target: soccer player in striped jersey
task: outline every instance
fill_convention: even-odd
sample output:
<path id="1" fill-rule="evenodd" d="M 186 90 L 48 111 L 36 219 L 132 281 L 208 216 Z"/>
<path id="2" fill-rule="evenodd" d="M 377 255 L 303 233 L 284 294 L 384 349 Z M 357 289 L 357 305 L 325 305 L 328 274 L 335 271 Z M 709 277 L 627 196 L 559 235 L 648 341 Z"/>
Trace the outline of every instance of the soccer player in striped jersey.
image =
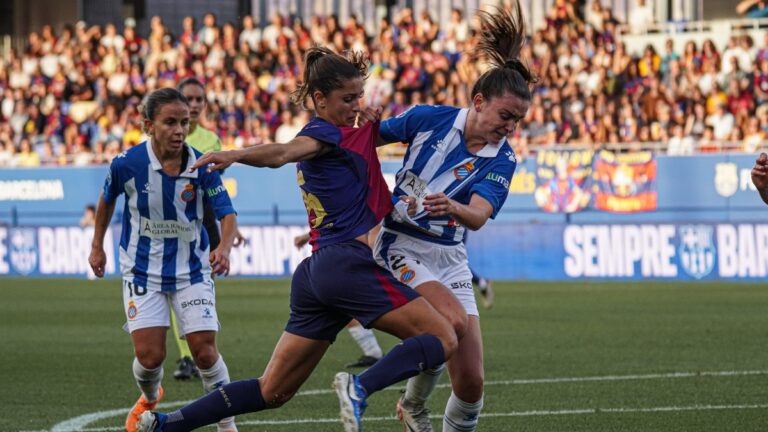
<path id="1" fill-rule="evenodd" d="M 407 195 L 417 200 L 416 216 L 405 213 L 404 202 L 398 202 L 394 212 L 386 218 L 374 248 L 377 261 L 427 299 L 460 331 L 458 351 L 448 364 L 453 391 L 445 409 L 442 430 L 468 432 L 476 429 L 483 402 L 483 351 L 479 317 L 472 286 L 472 277 L 463 240 L 466 229 L 478 230 L 491 218 L 495 217 L 505 202 L 517 161 L 507 139 L 527 113 L 531 99 L 530 85 L 537 80 L 518 57 L 525 40 L 524 18 L 518 3 L 514 10 L 497 9 L 494 13 L 478 12 L 481 28 L 477 50 L 490 60 L 492 67 L 479 77 L 472 90 L 472 106 L 462 109 L 443 106 L 416 106 L 396 117 L 382 121 L 380 132 L 382 142 L 402 141 L 408 144 L 403 166 L 396 176 L 395 196 Z M 397 407 L 398 415 L 408 431 L 429 432 L 432 428 L 425 404 L 443 369 L 442 365 L 410 379 Z"/>
<path id="2" fill-rule="evenodd" d="M 290 299 L 291 314 L 285 329 L 262 376 L 256 379 L 233 382 L 177 411 L 167 414 L 144 412 L 140 423 L 142 432 L 169 432 L 188 431 L 233 415 L 280 407 L 293 397 L 312 372 L 339 332 L 353 318 L 365 326 L 378 328 L 403 340 L 374 365 L 358 376 L 342 372 L 337 374 L 334 381 L 345 432 L 359 432 L 362 428 L 362 415 L 367 405 L 365 398 L 376 391 L 438 365 L 451 357 L 457 344 L 456 331 L 441 314 L 417 293 L 375 263 L 366 235 L 392 208 L 391 195 L 382 174 L 375 147 L 379 124 L 377 111 L 360 107 L 367 66 L 359 52 L 343 57 L 325 48 L 313 47 L 305 54 L 303 83 L 293 95 L 293 101 L 302 104 L 311 97 L 316 116 L 287 144 L 267 144 L 234 151 L 211 153 L 199 159 L 194 168 L 211 165 L 209 169 L 221 169 L 238 162 L 258 167 L 277 167 L 297 161 L 297 177 L 308 215 L 313 253 L 298 266 L 292 279 Z M 365 124 L 358 128 L 351 127 L 358 121 Z"/>
<path id="3" fill-rule="evenodd" d="M 122 276 L 124 307 L 127 320 L 126 329 L 130 332 L 135 352 L 132 371 L 142 395 L 127 417 L 125 427 L 128 432 L 136 431 L 139 417 L 144 411 L 154 409 L 163 394 L 162 382 L 166 335 L 169 324 L 169 303 L 175 312 L 200 371 L 204 389 L 210 393 L 230 381 L 227 367 L 217 349 L 215 339 L 219 326 L 216 310 L 212 273 L 225 274 L 229 272 L 229 256 L 236 230 L 236 216 L 229 197 L 217 172 L 209 172 L 203 168 L 189 171 L 201 154 L 185 144 L 190 118 L 187 100 L 176 89 L 164 88 L 149 94 L 143 110 L 144 128 L 150 139 L 124 152 L 112 161 L 97 208 L 93 242 L 89 262 L 95 274 L 102 278 L 106 261 L 103 242 L 105 232 L 114 212 L 118 195 L 125 194 L 119 259 Z M 217 248 L 211 251 L 207 234 L 202 223 L 204 201 L 210 201 L 222 227 L 222 240 Z M 236 432 L 234 418 L 230 417 L 218 422 L 218 431 Z"/>

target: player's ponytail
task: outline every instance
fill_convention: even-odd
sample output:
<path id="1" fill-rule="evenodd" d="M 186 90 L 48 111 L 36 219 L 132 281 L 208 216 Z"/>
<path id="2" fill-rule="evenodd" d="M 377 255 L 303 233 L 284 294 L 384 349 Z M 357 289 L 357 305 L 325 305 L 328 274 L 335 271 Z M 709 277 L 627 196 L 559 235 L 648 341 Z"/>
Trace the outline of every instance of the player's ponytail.
<path id="1" fill-rule="evenodd" d="M 480 37 L 473 57 L 478 58 L 482 53 L 486 56 L 492 67 L 479 78 L 472 89 L 472 96 L 480 93 L 487 99 L 509 92 L 525 100 L 531 100 L 531 86 L 539 80 L 521 58 L 521 52 L 526 40 L 526 31 L 525 20 L 518 0 L 516 0 L 511 10 L 496 8 L 493 13 L 482 11 L 476 12 L 480 22 Z"/>
<path id="2" fill-rule="evenodd" d="M 307 109 L 306 100 L 317 90 L 321 91 L 324 95 L 328 95 L 332 90 L 343 87 L 346 80 L 367 77 L 367 60 L 364 54 L 359 52 L 349 52 L 346 56 L 342 56 L 325 47 L 313 46 L 305 53 L 303 79 L 301 84 L 291 94 L 291 101 Z"/>

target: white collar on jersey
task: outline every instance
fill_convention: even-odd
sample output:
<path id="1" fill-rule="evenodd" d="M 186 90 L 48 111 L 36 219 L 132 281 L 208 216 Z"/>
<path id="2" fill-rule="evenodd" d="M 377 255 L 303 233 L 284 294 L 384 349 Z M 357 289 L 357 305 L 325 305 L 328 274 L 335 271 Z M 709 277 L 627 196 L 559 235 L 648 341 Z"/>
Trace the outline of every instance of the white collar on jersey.
<path id="1" fill-rule="evenodd" d="M 196 157 L 193 151 L 191 150 L 189 145 L 185 143 L 184 146 L 189 155 L 188 159 L 187 166 L 184 167 L 178 177 L 193 178 L 198 178 L 198 170 L 194 170 L 193 172 L 189 172 L 189 167 L 193 165 L 196 161 Z M 162 165 L 152 149 L 151 140 L 147 138 L 146 142 L 146 146 L 148 154 L 149 159 L 153 170 L 158 171 L 162 170 Z"/>
<path id="2" fill-rule="evenodd" d="M 504 143 L 506 142 L 506 137 L 504 137 L 497 143 L 488 143 L 475 155 L 479 157 L 490 158 L 496 157 Z M 463 136 L 469 110 L 468 108 L 464 108 L 459 111 L 453 124 L 453 128 L 458 130 Z"/>

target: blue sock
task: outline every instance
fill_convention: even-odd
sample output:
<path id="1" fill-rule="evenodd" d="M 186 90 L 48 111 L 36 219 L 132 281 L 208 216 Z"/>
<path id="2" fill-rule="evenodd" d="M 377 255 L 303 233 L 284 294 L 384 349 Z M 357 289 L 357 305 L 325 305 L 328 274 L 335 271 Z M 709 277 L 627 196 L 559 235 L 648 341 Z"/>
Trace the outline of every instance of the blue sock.
<path id="1" fill-rule="evenodd" d="M 445 362 L 444 350 L 439 339 L 431 334 L 424 334 L 418 336 L 407 338 L 397 345 L 373 366 L 362 373 L 359 377 L 359 383 L 365 389 L 367 396 L 390 385 L 406 379 L 415 376 L 423 370 L 432 368 Z"/>
<path id="2" fill-rule="evenodd" d="M 227 384 L 217 389 L 184 407 L 179 410 L 169 413 L 166 423 L 162 428 L 163 432 L 174 432 L 189 431 L 206 425 L 213 424 L 224 418 L 246 413 L 260 411 L 265 409 L 265 403 L 262 396 L 258 379 L 238 381 Z"/>

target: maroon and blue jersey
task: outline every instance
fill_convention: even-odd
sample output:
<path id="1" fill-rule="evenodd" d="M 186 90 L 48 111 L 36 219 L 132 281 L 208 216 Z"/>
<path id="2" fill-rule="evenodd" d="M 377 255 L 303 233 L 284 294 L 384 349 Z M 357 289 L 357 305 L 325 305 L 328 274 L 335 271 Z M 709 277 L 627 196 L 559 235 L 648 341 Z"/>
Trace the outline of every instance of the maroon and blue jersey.
<path id="1" fill-rule="evenodd" d="M 333 148 L 321 156 L 297 163 L 297 175 L 311 230 L 310 241 L 314 251 L 322 247 L 347 241 L 366 233 L 383 219 L 393 208 L 390 192 L 383 177 L 376 151 L 376 141 L 379 131 L 380 122 L 370 122 L 359 128 L 338 127 L 316 116 L 296 136 L 308 136 Z"/>

